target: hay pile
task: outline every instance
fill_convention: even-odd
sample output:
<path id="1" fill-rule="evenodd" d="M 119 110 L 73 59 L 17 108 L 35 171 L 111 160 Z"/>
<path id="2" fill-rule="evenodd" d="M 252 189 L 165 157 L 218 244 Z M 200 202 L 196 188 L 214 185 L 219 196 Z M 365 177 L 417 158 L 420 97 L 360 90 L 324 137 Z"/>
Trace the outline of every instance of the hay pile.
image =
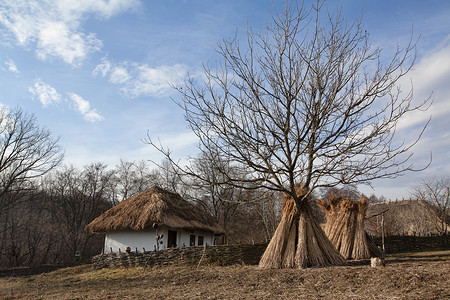
<path id="1" fill-rule="evenodd" d="M 283 202 L 281 220 L 269 244 L 260 261 L 259 266 L 263 268 L 302 268 L 314 266 L 340 265 L 344 264 L 344 259 L 329 241 L 320 225 L 313 215 L 307 198 L 303 200 L 300 207 L 296 206 L 294 199 L 290 196 L 284 193 L 283 198 Z M 300 186 L 296 186 L 297 197 L 301 199 L 306 195 L 306 190 Z"/>
<path id="2" fill-rule="evenodd" d="M 331 195 L 328 201 L 322 200 L 318 201 L 319 206 L 325 211 L 327 221 L 325 227 L 325 233 L 331 242 L 345 259 L 366 259 L 371 257 L 380 255 L 379 249 L 374 244 L 365 232 L 364 225 L 365 216 L 368 206 L 367 199 L 364 195 L 356 201 L 349 199 L 345 199 L 339 196 Z"/>

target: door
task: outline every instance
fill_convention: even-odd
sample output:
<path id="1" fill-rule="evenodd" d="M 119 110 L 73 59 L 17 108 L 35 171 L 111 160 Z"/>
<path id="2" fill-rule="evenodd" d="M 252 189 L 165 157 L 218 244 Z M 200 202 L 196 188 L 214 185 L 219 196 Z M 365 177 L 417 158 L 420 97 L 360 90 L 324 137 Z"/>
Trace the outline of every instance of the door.
<path id="1" fill-rule="evenodd" d="M 173 247 L 177 247 L 177 231 L 168 230 L 168 246 L 169 248 Z"/>

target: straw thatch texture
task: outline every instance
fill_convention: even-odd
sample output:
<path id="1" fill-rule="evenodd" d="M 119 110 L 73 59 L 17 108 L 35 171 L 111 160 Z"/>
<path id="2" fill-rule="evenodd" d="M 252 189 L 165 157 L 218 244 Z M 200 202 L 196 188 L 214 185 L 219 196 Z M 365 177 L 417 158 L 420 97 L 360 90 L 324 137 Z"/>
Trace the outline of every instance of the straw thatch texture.
<path id="1" fill-rule="evenodd" d="M 367 213 L 368 219 L 365 225 L 366 231 L 373 236 L 381 236 L 381 217 L 380 213 L 384 211 L 385 233 L 388 236 L 429 236 L 441 234 L 441 224 L 436 209 L 424 200 L 408 199 L 410 200 L 404 200 L 381 202 L 377 202 L 369 205 Z"/>
<path id="2" fill-rule="evenodd" d="M 105 212 L 86 226 L 86 230 L 95 233 L 101 233 L 122 230 L 132 230 L 137 231 L 151 229 L 154 224 L 176 229 L 209 231 L 218 234 L 223 233 L 223 229 L 219 226 L 213 217 L 199 208 L 183 199 L 179 194 L 173 193 L 156 186 L 153 187 L 128 199 L 124 200 L 114 207 Z"/>
<path id="3" fill-rule="evenodd" d="M 333 245 L 342 255 L 345 259 L 364 259 L 373 256 L 379 256 L 379 251 L 370 239 L 364 229 L 365 214 L 367 210 L 367 198 L 363 196 L 356 202 L 350 199 L 346 199 L 331 194 L 329 201 L 323 200 L 318 201 L 319 206 L 325 211 L 327 220 L 325 227 L 325 232 Z"/>
<path id="4" fill-rule="evenodd" d="M 326 236 L 319 224 L 313 215 L 307 198 L 300 209 L 298 209 L 293 198 L 286 194 L 283 197 L 283 203 L 281 220 L 269 244 L 260 261 L 259 266 L 263 268 L 303 268 L 313 266 L 342 265 L 344 261 L 342 257 L 333 246 Z M 299 184 L 296 188 L 297 195 L 301 198 L 306 192 Z"/>
<path id="5" fill-rule="evenodd" d="M 285 194 L 283 197 L 282 213 L 280 222 L 267 248 L 262 257 L 259 265 L 264 268 L 290 268 L 294 267 L 295 254 L 298 217 L 298 212 L 295 206 L 295 204 L 292 198 Z"/>

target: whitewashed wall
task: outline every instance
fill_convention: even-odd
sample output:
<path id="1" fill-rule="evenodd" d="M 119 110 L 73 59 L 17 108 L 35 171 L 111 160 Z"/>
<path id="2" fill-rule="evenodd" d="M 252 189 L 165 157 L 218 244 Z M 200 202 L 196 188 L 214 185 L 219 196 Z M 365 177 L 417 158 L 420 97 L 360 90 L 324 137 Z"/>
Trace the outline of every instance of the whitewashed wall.
<path id="1" fill-rule="evenodd" d="M 119 231 L 106 233 L 105 240 L 104 253 L 110 253 L 112 248 L 112 252 L 116 253 L 120 251 L 125 252 L 126 248 L 130 247 L 133 252 L 137 250 L 142 253 L 144 247 L 146 251 L 154 251 L 156 244 L 156 235 L 164 234 L 163 243 L 159 249 L 166 249 L 168 242 L 168 228 L 160 228 L 156 234 L 156 230 L 142 231 Z M 198 236 L 204 236 L 204 244 L 213 245 L 214 243 L 214 234 L 210 232 L 198 231 L 191 232 L 181 231 L 177 231 L 177 246 L 190 246 L 190 235 L 194 234 L 196 236 L 195 245 L 198 246 Z"/>
<path id="2" fill-rule="evenodd" d="M 198 244 L 198 238 L 199 236 L 203 236 L 204 240 L 203 244 L 213 245 L 214 243 L 214 234 L 210 232 L 201 231 L 187 232 L 183 231 L 181 232 L 177 232 L 177 241 L 178 239 L 177 245 L 180 246 L 189 246 L 190 244 L 190 235 L 194 235 L 196 236 L 195 241 L 195 246 L 199 245 Z"/>

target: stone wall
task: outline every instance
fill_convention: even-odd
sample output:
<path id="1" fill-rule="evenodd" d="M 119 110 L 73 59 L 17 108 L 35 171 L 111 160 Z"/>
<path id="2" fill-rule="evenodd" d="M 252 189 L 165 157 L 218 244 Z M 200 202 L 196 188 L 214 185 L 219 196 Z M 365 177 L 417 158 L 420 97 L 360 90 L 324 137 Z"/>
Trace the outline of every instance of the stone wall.
<path id="1" fill-rule="evenodd" d="M 92 262 L 96 268 L 115 267 L 154 266 L 176 264 L 208 264 L 227 265 L 236 264 L 257 265 L 268 244 L 256 244 L 254 245 L 222 245 L 206 246 L 190 247 L 170 248 L 165 250 L 146 252 L 112 253 L 98 255 L 92 258 Z"/>

